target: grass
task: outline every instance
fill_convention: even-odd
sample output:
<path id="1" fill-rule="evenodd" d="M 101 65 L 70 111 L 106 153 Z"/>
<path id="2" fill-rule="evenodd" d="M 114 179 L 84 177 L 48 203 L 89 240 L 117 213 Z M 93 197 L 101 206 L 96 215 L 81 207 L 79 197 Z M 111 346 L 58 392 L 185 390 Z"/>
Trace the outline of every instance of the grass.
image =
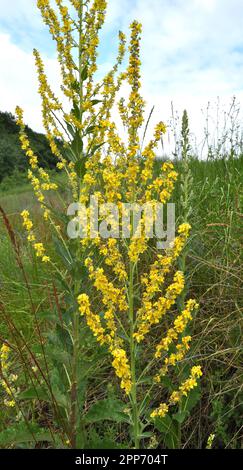
<path id="1" fill-rule="evenodd" d="M 190 292 L 200 302 L 200 310 L 194 322 L 194 346 L 192 355 L 201 361 L 204 371 L 201 400 L 181 431 L 183 446 L 187 448 L 205 448 L 209 434 L 215 434 L 213 447 L 241 448 L 243 434 L 240 419 L 243 404 L 242 395 L 242 379 L 243 375 L 242 352 L 243 305 L 242 234 L 243 200 L 242 187 L 243 175 L 243 157 L 234 159 L 217 159 L 210 161 L 191 160 L 190 164 L 193 180 L 192 214 L 191 219 L 193 233 L 187 260 L 187 275 Z M 21 227 L 19 213 L 27 207 L 35 214 L 35 221 L 39 226 L 40 233 L 45 237 L 33 196 L 29 186 L 24 185 L 13 189 L 9 188 L 0 194 L 0 203 L 9 217 L 19 243 L 25 271 L 31 290 L 33 303 L 44 309 L 49 308 L 54 296 L 52 280 L 43 266 L 37 264 L 31 250 L 26 246 L 24 233 Z M 1 275 L 0 286 L 1 302 L 29 343 L 36 340 L 36 326 L 31 310 L 31 302 L 26 284 L 15 258 L 12 246 L 5 229 L 4 225 L 0 222 L 0 269 Z M 173 199 L 176 204 L 178 218 L 182 209 L 180 203 L 180 188 L 178 182 Z M 8 338 L 9 330 L 5 322 L 0 320 L 0 338 Z M 0 416 L 0 430 L 7 417 Z M 92 387 L 103 393 L 98 382 Z M 176 162 L 179 172 L 181 168 L 181 162 Z M 104 429 L 104 434 L 109 434 L 109 427 Z"/>

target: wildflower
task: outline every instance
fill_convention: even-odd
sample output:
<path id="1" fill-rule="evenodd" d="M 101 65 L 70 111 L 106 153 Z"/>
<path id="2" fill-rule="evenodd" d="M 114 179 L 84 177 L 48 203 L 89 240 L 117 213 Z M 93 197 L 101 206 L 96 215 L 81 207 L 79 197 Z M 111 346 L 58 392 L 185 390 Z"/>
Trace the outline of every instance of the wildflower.
<path id="1" fill-rule="evenodd" d="M 31 231 L 33 227 L 33 223 L 30 219 L 29 217 L 30 217 L 29 211 L 25 210 L 21 213 L 21 215 L 23 219 L 23 225 L 29 233 Z"/>
<path id="2" fill-rule="evenodd" d="M 138 320 L 137 325 L 137 332 L 134 333 L 134 337 L 139 343 L 143 340 L 145 336 L 150 330 L 152 326 L 159 323 L 161 319 L 166 313 L 174 304 L 178 296 L 184 289 L 185 281 L 183 273 L 178 270 L 174 276 L 173 283 L 169 285 L 166 291 L 165 296 L 161 296 L 156 302 L 145 302 L 143 308 L 139 312 Z"/>
<path id="3" fill-rule="evenodd" d="M 41 243 L 36 243 L 35 242 L 34 247 L 36 254 L 37 257 L 44 257 L 45 250 L 43 244 Z"/>
<path id="4" fill-rule="evenodd" d="M 101 324 L 101 321 L 99 316 L 92 313 L 90 309 L 90 304 L 89 297 L 85 294 L 81 294 L 78 298 L 79 308 L 80 314 L 86 317 L 86 319 L 87 323 L 95 337 L 96 337 L 98 342 L 100 342 L 100 344 L 104 344 L 106 342 L 105 331 Z"/>
<path id="5" fill-rule="evenodd" d="M 161 357 L 163 351 L 168 351 L 170 346 L 172 342 L 178 339 L 179 334 L 184 332 L 188 324 L 192 319 L 192 312 L 199 307 L 195 300 L 190 299 L 187 303 L 185 308 L 182 313 L 178 315 L 174 322 L 173 328 L 170 328 L 167 333 L 167 336 L 161 340 L 161 342 L 157 345 L 156 350 L 155 356 L 157 359 Z M 182 340 L 186 347 L 186 341 L 185 336 Z M 188 343 L 190 340 L 188 337 Z"/>
<path id="6" fill-rule="evenodd" d="M 125 350 L 121 348 L 113 347 L 113 345 L 110 349 L 112 355 L 114 359 L 113 360 L 112 365 L 115 370 L 116 374 L 121 380 L 121 388 L 125 390 L 126 394 L 129 394 L 131 390 L 131 374 L 130 367 L 128 363 L 128 361 Z"/>
<path id="7" fill-rule="evenodd" d="M 14 398 L 17 394 L 18 390 L 16 388 L 15 383 L 19 377 L 15 374 L 8 374 L 11 366 L 10 359 L 10 348 L 7 344 L 3 344 L 0 350 L 0 371 L 2 372 L 0 380 L 0 384 L 5 392 L 8 398 L 4 398 L 4 405 L 11 408 L 16 405 Z"/>
<path id="8" fill-rule="evenodd" d="M 31 243 L 33 243 L 33 247 L 38 258 L 42 258 L 42 262 L 45 263 L 49 263 L 50 261 L 50 257 L 45 254 L 45 249 L 43 243 L 40 243 L 36 242 L 36 237 L 32 230 L 33 228 L 33 223 L 30 218 L 30 215 L 28 210 L 24 210 L 21 214 L 21 215 L 23 219 L 23 225 L 25 229 L 26 229 L 28 233 L 27 240 Z M 45 210 L 44 215 L 45 219 L 49 217 L 49 211 Z"/>
<path id="9" fill-rule="evenodd" d="M 168 413 L 169 409 L 168 405 L 164 403 L 161 403 L 159 407 L 152 412 L 150 416 L 152 417 L 150 418 L 154 418 L 158 417 L 163 418 Z"/>
<path id="10" fill-rule="evenodd" d="M 37 168 L 38 164 L 38 160 L 37 156 L 35 156 L 30 146 L 30 143 L 26 133 L 25 132 L 25 126 L 23 120 L 23 110 L 18 106 L 16 107 L 17 123 L 20 127 L 20 141 L 22 149 L 23 150 L 24 150 L 29 159 L 30 167 L 34 170 Z"/>
<path id="11" fill-rule="evenodd" d="M 188 396 L 188 394 L 193 388 L 197 387 L 198 383 L 198 379 L 203 375 L 202 370 L 200 366 L 193 366 L 191 370 L 190 374 L 187 380 L 184 381 L 180 386 L 178 391 L 174 391 L 171 395 L 169 400 L 169 404 L 171 405 L 175 404 L 180 401 L 183 396 Z"/>
<path id="12" fill-rule="evenodd" d="M 85 294 L 81 294 L 78 298 L 79 308 L 81 315 L 85 315 L 87 323 L 97 340 L 101 344 L 108 344 L 110 353 L 113 357 L 112 365 L 115 370 L 116 375 L 121 379 L 121 388 L 125 390 L 127 394 L 130 392 L 131 386 L 131 376 L 130 369 L 127 358 L 125 350 L 118 346 L 117 340 L 114 339 L 114 335 L 110 334 L 106 334 L 104 329 L 101 324 L 101 320 L 99 316 L 92 313 L 90 309 L 90 302 L 89 297 Z M 113 314 L 111 311 L 111 322 L 113 322 Z"/>
<path id="13" fill-rule="evenodd" d="M 123 261 L 122 256 L 119 250 L 117 240 L 112 238 L 109 238 L 106 244 L 102 244 L 99 248 L 100 253 L 104 256 L 104 260 L 107 265 L 111 267 L 116 276 L 118 277 L 119 281 L 123 281 L 124 282 L 127 278 L 127 274 L 125 265 Z"/>
<path id="14" fill-rule="evenodd" d="M 207 443 L 206 449 L 212 449 L 213 442 L 215 438 L 215 434 L 210 434 L 208 438 Z"/>

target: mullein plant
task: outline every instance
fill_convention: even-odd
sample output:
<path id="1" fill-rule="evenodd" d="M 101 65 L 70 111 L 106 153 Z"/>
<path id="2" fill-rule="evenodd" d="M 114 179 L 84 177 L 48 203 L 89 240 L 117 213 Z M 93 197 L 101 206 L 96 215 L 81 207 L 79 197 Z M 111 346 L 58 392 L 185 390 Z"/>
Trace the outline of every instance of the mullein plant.
<path id="1" fill-rule="evenodd" d="M 96 374 L 95 363 L 102 352 L 109 356 L 124 399 L 118 415 L 131 430 L 130 446 L 139 448 L 143 440 L 151 435 L 145 429 L 153 425 L 162 432 L 169 428 L 170 441 L 167 445 L 176 446 L 173 436 L 173 419 L 180 420 L 183 413 L 188 415 L 191 392 L 196 389 L 202 372 L 199 365 L 184 367 L 182 377 L 178 372 L 178 363 L 190 364 L 188 356 L 191 338 L 186 332 L 198 307 L 195 300 L 189 299 L 182 310 L 176 313 L 176 302 L 186 286 L 183 271 L 174 269 L 190 234 L 190 225 L 184 222 L 179 226 L 177 235 L 169 248 L 162 252 L 157 249 L 156 238 L 148 239 L 144 227 L 144 217 L 137 228 L 133 213 L 129 227 L 132 237 L 119 239 L 114 234 L 104 240 L 98 233 L 91 239 L 91 225 L 85 239 L 69 240 L 64 232 L 66 217 L 51 206 L 47 193 L 54 191 L 59 192 L 58 185 L 52 181 L 47 171 L 40 167 L 26 134 L 22 109 L 16 107 L 17 121 L 20 127 L 20 140 L 29 160 L 29 178 L 40 206 L 42 215 L 53 242 L 52 251 L 39 237 L 28 210 L 23 211 L 22 216 L 28 239 L 38 259 L 42 261 L 64 293 L 65 307 L 56 332 L 59 336 L 53 340 L 53 334 L 46 335 L 45 348 L 46 376 L 34 355 L 34 379 L 45 385 L 53 404 L 53 416 L 58 419 L 62 445 L 75 448 L 88 446 L 85 426 L 94 421 L 95 411 L 88 410 L 84 403 L 89 402 L 82 385 Z M 62 0 L 56 0 L 56 9 L 46 0 L 38 0 L 37 4 L 56 44 L 62 79 L 61 91 L 66 99 L 60 101 L 49 85 L 40 54 L 34 49 L 42 106 L 43 123 L 58 169 L 67 176 L 73 200 L 88 206 L 90 196 L 94 194 L 100 203 L 115 204 L 121 217 L 124 203 L 150 204 L 155 208 L 157 201 L 166 204 L 171 197 L 177 177 L 172 163 L 163 163 L 159 177 L 153 176 L 157 146 L 166 130 L 163 121 L 157 124 L 152 138 L 144 148 L 140 144 L 140 131 L 144 123 L 145 103 L 141 96 L 140 50 L 141 26 L 137 21 L 132 23 L 128 66 L 125 72 L 118 71 L 124 59 L 126 38 L 123 33 L 119 33 L 119 51 L 115 65 L 102 81 L 96 81 L 99 32 L 103 25 L 107 6 L 105 0 L 70 0 L 69 8 Z M 123 141 L 112 118 L 112 111 L 123 83 L 130 85 L 129 100 L 121 99 L 118 103 L 119 116 L 127 133 L 127 140 Z M 97 420 L 113 418 L 114 410 L 111 406 L 109 417 L 103 402 L 100 407 Z M 48 356 L 54 357 L 53 365 L 47 368 Z M 110 224 L 114 230 L 119 228 L 111 217 Z M 60 351 L 55 357 L 56 345 L 66 352 Z M 66 111 L 62 102 L 71 104 Z M 105 222 L 100 215 L 100 224 Z M 32 396 L 27 392 L 25 399 Z"/>
<path id="2" fill-rule="evenodd" d="M 115 98 L 125 77 L 119 70 L 124 57 L 126 39 L 123 33 L 119 33 L 117 59 L 112 69 L 98 82 L 96 78 L 99 40 L 99 33 L 104 23 L 107 4 L 106 0 L 83 1 L 71 0 L 68 5 L 61 0 L 56 0 L 56 9 L 49 0 L 38 0 L 37 5 L 54 41 L 56 46 L 61 75 L 60 99 L 51 89 L 40 53 L 35 48 L 34 55 L 39 83 L 39 93 L 41 98 L 43 125 L 58 171 L 65 174 L 73 202 L 78 202 L 81 197 L 81 189 L 85 181 L 87 167 L 100 159 L 104 143 L 111 132 L 109 121 Z M 79 371 L 81 362 L 82 346 L 87 352 L 87 345 L 80 332 L 80 317 L 76 300 L 77 295 L 83 282 L 83 264 L 81 259 L 84 251 L 79 242 L 71 241 L 66 237 L 65 215 L 67 202 L 62 199 L 58 186 L 51 178 L 47 171 L 40 167 L 37 156 L 31 147 L 25 128 L 23 110 L 16 107 L 17 123 L 20 128 L 20 143 L 29 161 L 28 176 L 40 207 L 40 212 L 46 225 L 46 230 L 53 242 L 54 249 L 51 254 L 43 240 L 41 241 L 28 209 L 22 212 L 23 225 L 27 233 L 27 238 L 36 256 L 55 278 L 61 290 L 65 289 L 65 302 L 67 298 L 72 316 L 64 317 L 63 347 L 69 346 L 69 342 L 66 338 L 66 332 L 71 340 L 67 362 L 61 365 L 64 370 L 64 378 L 60 376 L 61 390 L 68 398 L 58 400 L 53 391 L 52 377 L 44 381 L 53 402 L 55 416 L 64 428 L 62 443 L 68 442 L 72 447 L 76 447 L 78 430 L 84 428 L 79 416 L 82 405 L 79 400 L 79 392 L 86 379 Z M 62 211 L 57 211 L 50 201 L 49 194 L 56 193 L 62 206 Z M 84 445 L 83 433 L 80 439 L 79 444 Z M 93 356 L 88 352 L 89 360 Z M 61 323 L 63 327 L 63 317 Z"/>
<path id="3" fill-rule="evenodd" d="M 86 290 L 78 296 L 79 309 L 100 345 L 105 345 L 111 356 L 111 364 L 130 405 L 127 410 L 131 432 L 132 445 L 136 448 L 140 447 L 142 439 L 149 436 L 145 429 L 153 423 L 163 430 L 164 419 L 170 420 L 170 414 L 180 421 L 188 412 L 187 405 L 190 393 L 197 385 L 202 373 L 200 365 L 191 367 L 186 377 L 177 385 L 169 378 L 178 365 L 185 359 L 190 347 L 191 337 L 185 333 L 198 306 L 195 300 L 189 299 L 183 309 L 177 314 L 172 314 L 172 310 L 185 287 L 185 279 L 182 271 L 175 271 L 174 268 L 186 244 L 191 228 L 188 223 L 182 223 L 178 229 L 178 234 L 167 250 L 163 253 L 156 249 L 155 241 L 146 237 L 144 218 L 136 228 L 133 212 L 130 225 L 132 235 L 130 240 L 113 238 L 103 239 L 98 235 L 93 241 L 93 250 L 90 238 L 83 240 L 81 244 L 90 246 L 90 253 L 85 262 L 90 282 Z M 108 136 L 108 149 L 107 154 L 100 164 L 89 165 L 85 178 L 87 184 L 82 189 L 82 202 L 87 201 L 90 193 L 98 195 L 100 203 L 115 204 L 119 211 L 120 221 L 124 210 L 122 202 L 142 205 L 149 202 L 154 208 L 157 202 L 167 203 L 170 199 L 177 177 L 172 163 L 163 163 L 159 177 L 154 177 L 154 168 L 157 146 L 166 130 L 162 121 L 156 125 L 152 140 L 144 148 L 140 147 L 139 132 L 144 122 L 144 102 L 140 93 L 140 45 L 141 25 L 135 21 L 131 26 L 129 65 L 126 74 L 126 79 L 131 88 L 127 104 L 124 98 L 119 101 L 119 113 L 124 126 L 127 131 L 127 143 L 120 139 L 114 123 L 110 123 L 112 131 Z M 111 217 L 110 222 L 113 234 L 121 228 Z M 172 420 L 167 428 L 174 433 Z M 177 405 L 180 409 L 180 413 L 174 412 Z M 164 402 L 159 403 L 160 396 L 164 398 Z M 179 443 L 172 440 L 174 447 Z M 169 382 L 167 393 L 164 392 Z M 98 190 L 99 184 L 103 191 Z M 97 309 L 97 295 L 99 300 Z"/>

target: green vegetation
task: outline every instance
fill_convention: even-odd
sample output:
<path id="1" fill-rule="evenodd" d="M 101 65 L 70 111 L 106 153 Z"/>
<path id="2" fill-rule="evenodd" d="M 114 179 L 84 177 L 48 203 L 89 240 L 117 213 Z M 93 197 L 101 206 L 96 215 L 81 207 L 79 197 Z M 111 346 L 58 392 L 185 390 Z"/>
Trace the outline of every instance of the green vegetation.
<path id="1" fill-rule="evenodd" d="M 214 434 L 213 447 L 240 448 L 242 437 L 240 417 L 242 408 L 242 331 L 243 309 L 242 268 L 242 230 L 243 196 L 241 190 L 243 175 L 243 157 L 232 159 L 218 159 L 207 161 L 190 159 L 189 164 L 193 180 L 193 193 L 191 221 L 193 228 L 193 235 L 187 258 L 187 270 L 188 288 L 192 294 L 200 302 L 200 310 L 192 329 L 194 337 L 192 355 L 199 359 L 204 371 L 201 387 L 201 397 L 193 412 L 182 424 L 182 445 L 188 448 L 201 448 L 206 447 L 209 436 Z M 8 215 L 18 241 L 26 275 L 31 288 L 32 301 L 38 308 L 40 321 L 49 328 L 58 312 L 56 289 L 45 267 L 37 262 L 33 252 L 26 245 L 19 214 L 25 207 L 35 214 L 34 222 L 45 240 L 44 226 L 39 216 L 36 202 L 30 191 L 19 193 L 17 188 L 0 196 L 0 203 Z M 1 240 L 0 244 L 1 306 L 0 338 L 10 338 L 7 317 L 20 329 L 28 345 L 36 341 L 35 323 L 28 291 L 5 226 L 1 221 L 0 228 Z M 91 425 L 89 447 L 96 445 L 111 447 L 114 434 L 118 433 L 119 425 L 110 425 L 108 420 L 106 426 Z M 90 385 L 90 399 L 93 404 L 107 394 L 106 385 L 103 389 L 104 369 L 101 373 L 100 363 L 106 359 L 101 356 L 92 362 L 95 379 Z M 0 413 L 0 432 L 4 430 L 7 422 L 12 420 L 11 411 L 2 408 Z M 146 445 L 164 446 L 163 435 L 157 431 Z M 180 202 L 180 181 L 173 193 L 179 219 L 182 209 Z M 44 407 L 38 411 L 40 420 L 47 419 L 48 409 Z M 17 446 L 21 445 L 11 436 L 11 444 Z M 183 163 L 179 161 L 176 165 L 180 172 Z M 108 395 L 114 392 L 110 389 Z"/>
<path id="2" fill-rule="evenodd" d="M 18 136 L 19 130 L 14 116 L 10 113 L 4 112 L 0 112 L 0 185 L 4 177 L 5 178 L 12 175 L 17 179 L 16 183 L 18 184 L 18 179 L 22 177 L 18 175 L 22 172 L 26 172 L 28 167 L 28 162 L 23 151 L 22 151 Z M 34 151 L 39 158 L 40 164 L 45 168 L 49 168 L 51 169 L 55 167 L 49 144 L 46 138 L 43 134 L 37 133 L 28 127 L 26 131 L 32 145 Z"/>
<path id="3" fill-rule="evenodd" d="M 200 161 L 191 145 L 190 126 L 186 110 L 183 115 L 178 138 L 175 130 L 174 163 L 158 159 L 158 146 L 167 130 L 162 120 L 151 130 L 145 119 L 145 103 L 141 94 L 141 73 L 140 46 L 142 27 L 136 20 L 131 24 L 129 48 L 124 34 L 120 32 L 117 60 L 102 81 L 96 82 L 99 34 L 105 20 L 107 0 L 96 0 L 92 3 L 80 0 L 71 0 L 69 7 L 56 0 L 56 7 L 40 0 L 38 4 L 43 20 L 56 44 L 62 82 L 60 88 L 71 106 L 56 96 L 49 85 L 40 53 L 34 49 L 42 107 L 43 124 L 52 153 L 51 157 L 45 140 L 25 127 L 23 109 L 16 107 L 17 122 L 10 116 L 3 117 L 9 124 L 3 130 L 3 168 L 0 198 L 0 394 L 2 405 L 0 411 L 0 448 L 70 448 L 74 449 L 107 448 L 145 449 L 150 448 L 240 448 L 242 443 L 241 411 L 242 403 L 242 314 L 243 302 L 242 279 L 242 154 L 239 150 L 238 127 L 224 128 L 224 140 L 213 146 L 206 126 L 207 161 Z M 137 226 L 134 211 L 126 222 L 127 236 L 119 236 L 120 218 L 124 218 L 124 203 L 143 205 L 147 201 L 154 210 L 159 201 L 165 205 L 172 200 L 176 205 L 176 231 L 169 247 L 159 250 L 160 235 L 145 231 L 153 217 L 145 211 Z M 34 192 L 23 183 L 26 161 L 9 148 L 10 135 L 16 137 L 16 122 L 19 126 L 21 147 L 29 161 L 28 179 Z M 73 202 L 84 202 L 72 224 L 73 229 L 88 229 L 82 240 L 66 234 L 70 214 L 67 208 Z M 98 204 L 109 203 L 94 217 L 99 226 L 92 229 L 92 218 L 85 220 L 83 209 L 94 215 L 88 201 L 92 195 L 98 196 Z M 116 123 L 112 121 L 112 111 L 116 105 L 127 137 L 123 141 Z M 128 95 L 116 102 L 123 85 Z M 119 73 L 123 63 L 127 65 L 125 73 Z M 59 171 L 54 171 L 54 161 Z"/>

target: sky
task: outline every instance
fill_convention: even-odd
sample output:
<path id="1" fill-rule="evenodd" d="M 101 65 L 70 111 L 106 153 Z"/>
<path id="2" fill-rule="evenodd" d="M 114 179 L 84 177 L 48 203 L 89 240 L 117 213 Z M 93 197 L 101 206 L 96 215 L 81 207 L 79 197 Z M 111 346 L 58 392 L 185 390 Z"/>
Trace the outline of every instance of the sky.
<path id="1" fill-rule="evenodd" d="M 243 15 L 242 0 L 109 0 L 106 24 L 102 33 L 102 43 L 99 60 L 104 71 L 108 70 L 116 54 L 117 36 L 119 29 L 127 33 L 129 24 L 135 18 L 143 23 L 142 55 L 142 71 L 143 91 L 149 110 L 155 104 L 154 118 L 169 122 L 171 114 L 171 102 L 180 115 L 185 107 L 188 111 L 192 129 L 196 134 L 200 126 L 204 125 L 201 109 L 205 110 L 209 100 L 213 105 L 220 96 L 221 107 L 226 109 L 234 95 L 241 104 L 243 100 Z M 47 29 L 43 24 L 35 0 L 0 0 L 0 110 L 13 112 L 17 104 L 24 108 L 26 122 L 36 130 L 42 131 L 40 108 L 40 102 L 37 91 L 38 86 L 32 53 L 35 46 L 41 53 L 47 68 L 49 79 L 55 89 L 60 81 L 54 46 Z"/>

